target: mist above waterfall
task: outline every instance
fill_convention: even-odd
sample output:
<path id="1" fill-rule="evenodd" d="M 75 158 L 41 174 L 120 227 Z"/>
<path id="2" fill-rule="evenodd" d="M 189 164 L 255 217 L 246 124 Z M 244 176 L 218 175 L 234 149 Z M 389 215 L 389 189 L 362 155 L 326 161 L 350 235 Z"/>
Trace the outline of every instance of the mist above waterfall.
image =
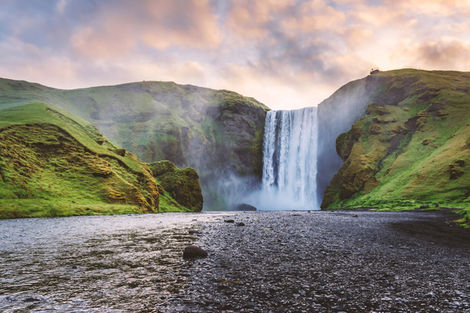
<path id="1" fill-rule="evenodd" d="M 257 205 L 261 209 L 320 209 L 317 197 L 317 168 L 318 140 L 317 107 L 296 110 L 269 111 L 266 116 L 263 152 L 263 168 L 261 189 L 258 195 Z"/>
<path id="2" fill-rule="evenodd" d="M 318 130 L 319 134 L 318 147 L 318 167 L 317 186 L 319 199 L 322 199 L 326 188 L 343 163 L 336 150 L 336 140 L 339 135 L 350 130 L 351 126 L 360 118 L 364 115 L 367 106 L 371 101 L 377 87 L 377 81 L 372 75 L 366 78 L 350 82 L 339 89 L 333 94 L 318 105 Z"/>

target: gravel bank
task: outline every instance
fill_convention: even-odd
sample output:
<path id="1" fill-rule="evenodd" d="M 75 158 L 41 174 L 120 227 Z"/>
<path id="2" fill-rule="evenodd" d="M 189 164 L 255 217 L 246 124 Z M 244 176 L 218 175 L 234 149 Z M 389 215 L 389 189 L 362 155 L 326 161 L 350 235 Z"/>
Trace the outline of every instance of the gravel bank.
<path id="1" fill-rule="evenodd" d="M 217 218 L 215 222 L 207 223 L 203 226 L 196 243 L 210 252 L 208 258 L 186 262 L 187 285 L 157 309 L 163 312 L 470 312 L 470 231 L 459 228 L 450 222 L 455 217 L 441 213 L 313 212 L 239 212 Z M 233 219 L 236 223 L 224 223 L 227 218 Z M 241 221 L 246 226 L 236 226 Z"/>

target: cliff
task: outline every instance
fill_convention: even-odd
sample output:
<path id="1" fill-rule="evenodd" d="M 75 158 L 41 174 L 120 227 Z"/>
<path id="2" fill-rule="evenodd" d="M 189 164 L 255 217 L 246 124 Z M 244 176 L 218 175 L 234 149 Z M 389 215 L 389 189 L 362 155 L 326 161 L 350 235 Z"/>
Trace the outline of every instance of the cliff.
<path id="1" fill-rule="evenodd" d="M 423 71 L 407 69 L 375 73 L 359 82 L 363 91 L 357 106 L 365 112 L 352 126 L 348 131 L 338 136 L 336 142 L 336 150 L 343 163 L 326 189 L 322 205 L 324 209 L 369 207 L 394 210 L 441 207 L 460 208 L 468 222 L 470 203 L 470 92 L 470 73 L 437 71 Z"/>
<path id="2" fill-rule="evenodd" d="M 144 82 L 71 90 L 61 90 L 23 81 L 0 79 L 0 108 L 19 105 L 37 101 L 49 103 L 77 115 L 96 126 L 107 137 L 120 146 L 134 153 L 142 160 L 149 163 L 162 160 L 169 160 L 180 167 L 194 167 L 200 176 L 206 208 L 224 209 L 231 200 L 219 195 L 233 193 L 237 196 L 236 190 L 242 177 L 246 183 L 256 183 L 260 178 L 262 166 L 262 145 L 265 115 L 268 108 L 254 99 L 226 90 L 215 90 L 187 85 L 179 85 L 172 82 Z"/>

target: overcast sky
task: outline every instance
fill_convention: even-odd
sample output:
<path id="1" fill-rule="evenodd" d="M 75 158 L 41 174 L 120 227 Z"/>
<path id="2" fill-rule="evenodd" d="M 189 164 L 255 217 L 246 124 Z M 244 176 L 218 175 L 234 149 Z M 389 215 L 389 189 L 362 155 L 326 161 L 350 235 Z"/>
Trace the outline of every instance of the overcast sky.
<path id="1" fill-rule="evenodd" d="M 470 71 L 470 0 L 341 0 L 335 1 L 253 0 L 0 0 L 0 77 L 28 80 L 59 88 L 72 88 L 146 80 L 161 80 L 220 89 L 230 89 L 255 98 L 274 109 L 287 109 L 316 105 L 346 82 L 366 76 L 373 66 L 384 70 L 408 67 L 427 69 L 450 69 Z"/>

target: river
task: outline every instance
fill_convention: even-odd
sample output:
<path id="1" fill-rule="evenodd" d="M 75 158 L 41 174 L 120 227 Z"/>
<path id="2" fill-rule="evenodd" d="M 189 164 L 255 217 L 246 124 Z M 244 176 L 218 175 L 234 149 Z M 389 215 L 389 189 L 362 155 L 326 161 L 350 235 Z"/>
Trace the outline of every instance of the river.
<path id="1" fill-rule="evenodd" d="M 453 221 L 457 216 L 440 212 L 388 212 L 263 211 L 183 214 L 163 214 L 6 220 L 0 221 L 0 312 L 281 312 L 470 312 L 470 230 L 460 229 Z M 182 257 L 183 248 L 192 243 L 208 250 L 208 258 L 185 262 Z"/>
<path id="2" fill-rule="evenodd" d="M 16 312 L 20 311 L 55 312 L 75 311 L 86 312 L 123 312 L 152 311 L 183 287 L 187 278 L 185 263 L 181 257 L 182 249 L 196 239 L 195 234 L 203 223 L 208 223 L 219 214 L 164 214 L 109 216 L 0 220 L 0 312 Z"/>

